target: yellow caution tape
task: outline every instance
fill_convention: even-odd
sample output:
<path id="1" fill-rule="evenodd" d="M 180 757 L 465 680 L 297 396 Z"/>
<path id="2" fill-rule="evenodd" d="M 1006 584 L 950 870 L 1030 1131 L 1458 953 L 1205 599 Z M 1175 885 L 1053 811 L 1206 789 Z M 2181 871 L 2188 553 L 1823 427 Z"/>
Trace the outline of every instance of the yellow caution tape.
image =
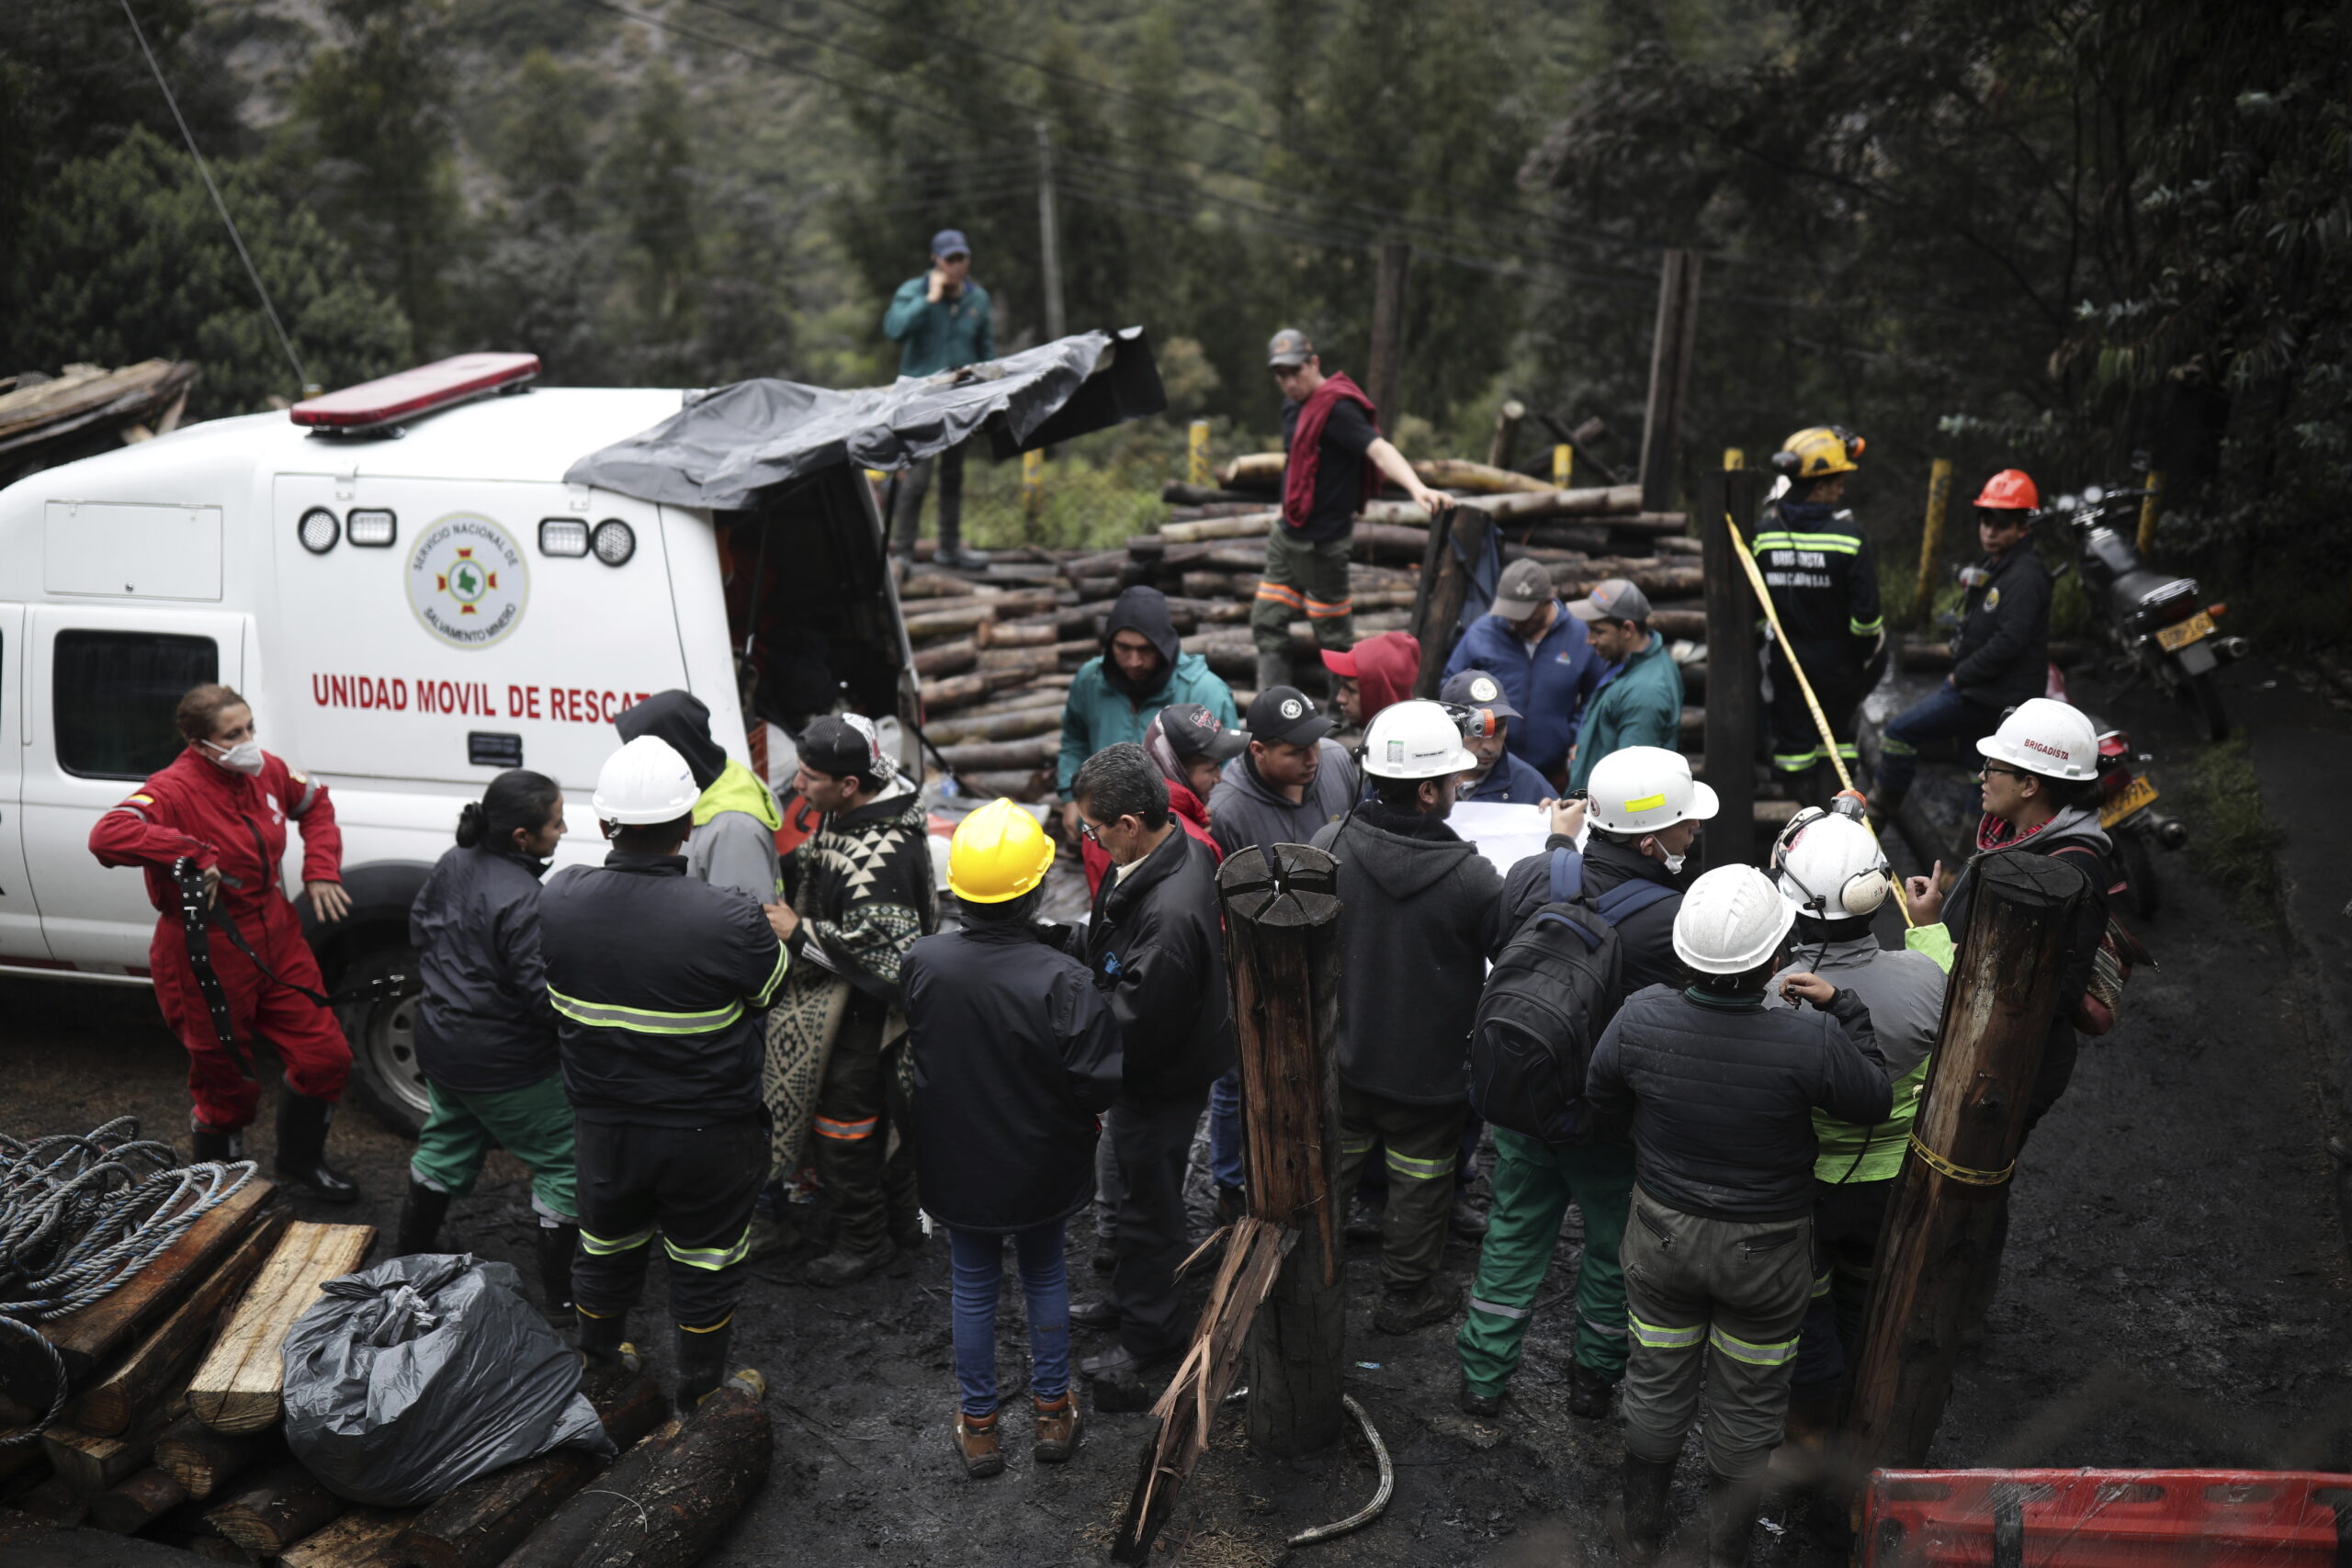
<path id="1" fill-rule="evenodd" d="M 1909 1145 L 1926 1164 L 1944 1176 L 1969 1185 L 1990 1187 L 2006 1183 L 2011 1179 L 2016 1168 L 2016 1160 L 1998 1171 L 1973 1169 L 1958 1165 L 1924 1145 L 1914 1132 L 1909 1137 Z"/>

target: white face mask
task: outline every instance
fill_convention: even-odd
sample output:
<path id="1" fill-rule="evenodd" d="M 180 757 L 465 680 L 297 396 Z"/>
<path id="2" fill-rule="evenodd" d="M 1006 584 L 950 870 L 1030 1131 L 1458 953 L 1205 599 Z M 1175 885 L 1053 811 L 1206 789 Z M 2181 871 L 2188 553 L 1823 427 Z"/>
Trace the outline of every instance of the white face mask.
<path id="1" fill-rule="evenodd" d="M 217 762 L 227 768 L 247 775 L 258 775 L 264 768 L 264 755 L 257 740 L 250 739 L 224 750 L 209 740 L 203 743 Z"/>
<path id="2" fill-rule="evenodd" d="M 1662 857 L 1661 863 L 1670 874 L 1679 874 L 1687 860 L 1687 854 L 1667 854 Z"/>

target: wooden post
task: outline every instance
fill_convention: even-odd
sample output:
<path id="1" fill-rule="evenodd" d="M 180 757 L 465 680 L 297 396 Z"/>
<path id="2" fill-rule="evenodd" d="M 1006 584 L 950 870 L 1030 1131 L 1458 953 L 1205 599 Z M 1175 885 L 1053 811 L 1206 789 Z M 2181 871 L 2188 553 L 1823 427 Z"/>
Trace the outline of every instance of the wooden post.
<path id="1" fill-rule="evenodd" d="M 1381 430 L 1392 439 L 1399 427 L 1401 411 L 1397 403 L 1403 349 L 1403 323 L 1405 289 L 1410 256 L 1409 243 L 1391 241 L 1380 246 L 1367 367 L 1366 390 L 1374 404 Z"/>
<path id="2" fill-rule="evenodd" d="M 1696 333 L 1700 263 L 1696 253 L 1674 248 L 1664 254 L 1639 474 L 1645 511 L 1662 512 L 1673 509 L 1677 460 Z"/>
<path id="3" fill-rule="evenodd" d="M 1213 483 L 1209 453 L 1211 428 L 1208 421 L 1195 420 L 1189 423 L 1187 475 L 1189 484 L 1206 488 Z"/>
<path id="4" fill-rule="evenodd" d="M 1046 339 L 1058 341 L 1066 333 L 1058 236 L 1058 228 L 1051 132 L 1047 121 L 1040 117 L 1034 127 L 1037 151 L 1038 209 Z"/>
<path id="5" fill-rule="evenodd" d="M 1950 1393 L 1971 1280 L 1998 1261 L 1992 1250 L 2023 1134 L 2028 1105 L 2054 1011 L 2070 1000 L 2058 996 L 2060 974 L 2087 886 L 2081 870 L 2063 860 L 2030 853 L 1982 859 L 1975 866 L 1969 919 L 1951 972 L 1940 1028 L 1913 1137 L 1884 1224 L 1849 1421 L 1857 1474 L 1876 1467 L 1913 1468 L 1924 1463 Z"/>
<path id="6" fill-rule="evenodd" d="M 1487 457 L 1488 467 L 1509 470 L 1519 429 L 1527 412 L 1524 403 L 1515 399 L 1507 399 L 1498 407 L 1496 425 Z"/>
<path id="7" fill-rule="evenodd" d="M 1443 667 L 1453 647 L 1457 625 L 1470 596 L 1472 567 L 1483 556 L 1493 523 L 1485 511 L 1459 504 L 1442 513 L 1430 528 L 1430 545 L 1413 610 L 1413 630 L 1420 648 L 1420 661 L 1412 694 L 1418 698 L 1435 698 L 1442 683 Z"/>
<path id="8" fill-rule="evenodd" d="M 1755 863 L 1757 847 L 1753 812 L 1759 671 L 1753 601 L 1725 523 L 1727 517 L 1750 533 L 1766 487 L 1761 472 L 1746 468 L 1702 474 L 1697 502 L 1706 616 L 1707 672 L 1703 773 L 1719 801 L 1717 815 L 1707 825 L 1699 842 L 1706 867 Z"/>
<path id="9" fill-rule="evenodd" d="M 1922 627 L 1929 623 L 1935 581 L 1939 565 L 1951 487 L 1952 467 L 1950 458 L 1937 457 L 1931 463 L 1928 497 L 1924 519 L 1919 566 L 1910 617 L 1911 625 Z"/>
<path id="10" fill-rule="evenodd" d="M 2160 470 L 2151 470 L 2147 476 L 2144 496 L 2138 524 L 2136 548 L 2144 559 L 2152 554 L 2165 475 Z"/>

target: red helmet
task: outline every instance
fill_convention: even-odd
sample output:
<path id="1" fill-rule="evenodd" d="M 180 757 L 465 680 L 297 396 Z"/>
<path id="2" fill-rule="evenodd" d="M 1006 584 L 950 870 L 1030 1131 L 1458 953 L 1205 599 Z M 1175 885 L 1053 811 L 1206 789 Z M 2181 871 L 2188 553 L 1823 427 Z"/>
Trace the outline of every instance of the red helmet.
<path id="1" fill-rule="evenodd" d="M 2039 509 L 2038 491 L 2031 478 L 2021 469 L 2007 468 L 1992 476 L 1973 503 L 1976 507 L 2018 511 L 2034 511 Z"/>

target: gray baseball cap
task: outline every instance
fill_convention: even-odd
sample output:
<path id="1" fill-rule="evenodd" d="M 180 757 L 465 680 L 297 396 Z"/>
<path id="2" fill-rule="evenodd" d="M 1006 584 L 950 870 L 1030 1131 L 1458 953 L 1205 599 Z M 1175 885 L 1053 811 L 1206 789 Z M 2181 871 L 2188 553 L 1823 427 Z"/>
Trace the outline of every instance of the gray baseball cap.
<path id="1" fill-rule="evenodd" d="M 1510 563 L 1501 573 L 1496 595 L 1489 604 L 1489 613 L 1515 622 L 1525 619 L 1555 595 L 1550 571 L 1540 560 L 1523 559 Z"/>
<path id="2" fill-rule="evenodd" d="M 1275 333 L 1269 343 L 1269 363 L 1271 367 L 1295 367 L 1302 365 L 1317 352 L 1306 333 L 1295 329 L 1284 328 Z"/>
<path id="3" fill-rule="evenodd" d="M 1487 671 L 1474 668 L 1462 671 L 1445 682 L 1439 695 L 1442 701 L 1458 705 L 1489 709 L 1498 719 L 1517 719 L 1522 716 L 1512 706 L 1500 681 Z"/>
<path id="4" fill-rule="evenodd" d="M 1588 624 L 1604 619 L 1640 622 L 1645 622 L 1651 614 L 1651 605 L 1641 591 L 1628 580 L 1609 578 L 1597 584 L 1589 594 L 1569 604 L 1570 613 Z"/>

